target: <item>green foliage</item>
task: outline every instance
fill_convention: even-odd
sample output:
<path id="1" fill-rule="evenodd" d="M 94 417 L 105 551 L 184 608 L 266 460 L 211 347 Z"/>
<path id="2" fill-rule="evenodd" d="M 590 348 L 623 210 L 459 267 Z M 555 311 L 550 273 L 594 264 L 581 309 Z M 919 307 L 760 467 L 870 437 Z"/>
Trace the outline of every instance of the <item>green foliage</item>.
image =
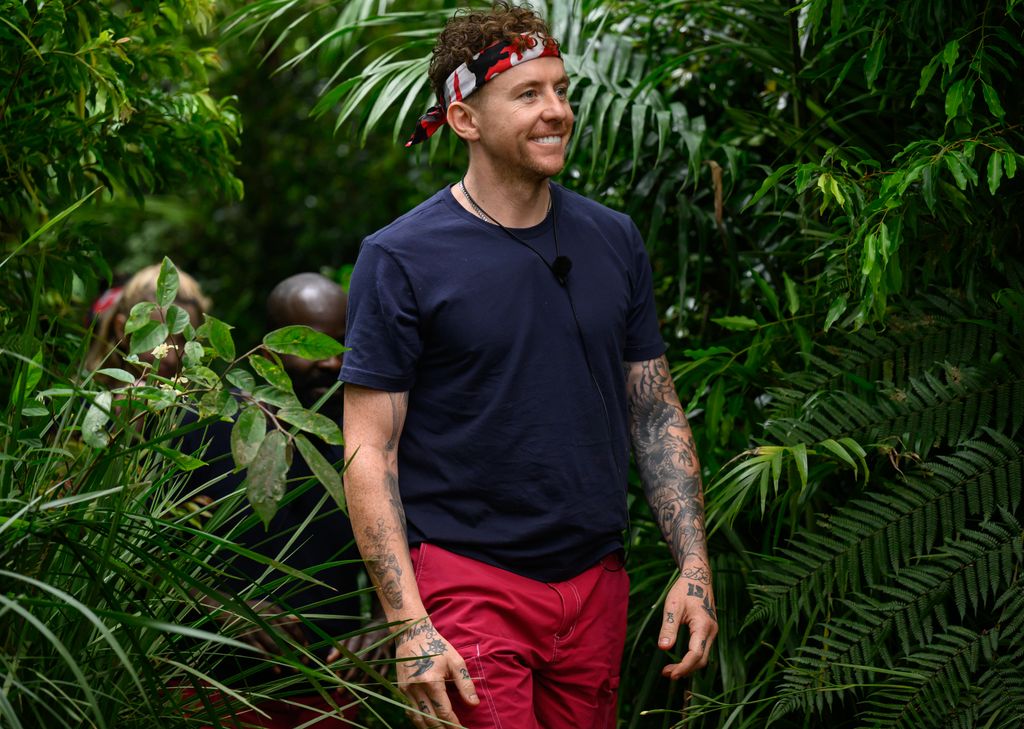
<path id="1" fill-rule="evenodd" d="M 213 99 L 208 93 L 208 68 L 216 61 L 212 49 L 193 50 L 183 30 L 190 24 L 203 31 L 211 20 L 212 3 L 172 1 L 130 10 L 111 2 L 73 3 L 57 0 L 38 4 L 7 0 L 0 4 L 0 67 L 5 80 L 0 112 L 5 169 L 0 179 L 0 214 L 6 221 L 5 242 L 35 228 L 50 210 L 57 212 L 97 187 L 138 198 L 166 187 L 187 184 L 240 195 L 236 179 L 231 174 L 231 144 L 237 139 L 238 121 L 230 105 Z"/>
<path id="2" fill-rule="evenodd" d="M 892 712 L 911 707 L 926 726 L 967 725 L 972 716 L 1010 727 L 1020 674 L 995 646 L 989 630 L 992 590 L 1013 585 L 1021 564 L 1010 526 L 1020 521 L 1020 436 L 1024 399 L 1020 330 L 1021 242 L 1015 211 L 1022 199 L 1017 169 L 1024 147 L 1015 82 L 1020 56 L 1021 7 L 1016 2 L 762 2 L 553 3 L 544 8 L 566 52 L 578 122 L 570 163 L 562 181 L 632 214 L 646 234 L 677 382 L 689 408 L 702 461 L 714 478 L 707 492 L 722 630 L 715 671 L 694 681 L 700 697 L 687 709 L 640 714 L 640 707 L 678 704 L 658 683 L 659 656 L 647 647 L 670 566 L 639 498 L 633 498 L 634 640 L 622 692 L 630 727 L 680 722 L 758 727 L 768 722 L 791 725 L 890 725 Z M 332 51 L 313 42 L 304 58 L 350 52 L 318 110 L 336 109 L 340 124 L 399 133 L 430 99 L 418 71 L 447 2 L 421 3 L 421 13 L 392 13 L 387 6 L 349 4 L 344 37 Z M 262 29 L 272 5 L 258 2 L 240 14 L 235 28 Z M 442 160 L 449 148 L 437 136 L 427 151 Z M 840 644 L 848 668 L 829 664 Z M 756 589 L 744 577 L 756 567 L 762 572 Z M 975 556 L 984 570 L 957 567 Z M 1001 528 L 1000 546 L 982 546 Z M 947 718 L 931 706 L 955 707 Z M 303 4 L 273 5 L 287 13 Z"/>
<path id="3" fill-rule="evenodd" d="M 217 526 L 228 522 L 239 506 L 238 493 L 215 505 L 195 499 L 205 486 L 188 480 L 188 473 L 203 465 L 204 452 L 182 453 L 180 443 L 185 433 L 242 410 L 231 435 L 237 468 L 248 468 L 244 491 L 263 523 L 270 522 L 286 490 L 287 469 L 296 448 L 335 500 L 340 500 L 340 474 L 303 435 L 286 430 L 286 421 L 314 434 L 336 438 L 338 425 L 293 403 L 287 415 L 257 396 L 253 378 L 240 366 L 264 358 L 253 350 L 238 357 L 229 352 L 230 330 L 221 322 L 195 329 L 168 325 L 179 282 L 175 265 L 165 258 L 156 286 L 158 302 L 142 302 L 133 309 L 134 337 L 158 323 L 146 346 L 157 360 L 172 347 L 186 363 L 181 375 L 161 377 L 154 362 L 135 356 L 122 368 L 103 368 L 81 380 L 52 370 L 26 377 L 19 397 L 4 411 L 4 445 L 0 468 L 0 569 L 5 581 L 0 637 L 4 649 L 0 664 L 6 688 L 0 714 L 6 726 L 94 725 L 101 726 L 183 725 L 182 694 L 166 688 L 177 683 L 203 693 L 227 680 L 219 667 L 226 649 L 245 652 L 255 650 L 241 637 L 253 630 L 270 630 L 270 618 L 252 609 L 259 600 L 284 594 L 316 578 L 287 566 L 287 554 L 265 557 L 238 546 L 232 540 L 259 526 L 250 520 L 235 527 L 229 538 L 218 535 Z M 193 706 L 189 711 L 209 723 L 260 696 L 318 691 L 324 695 L 344 684 L 333 671 L 357 664 L 374 672 L 359 656 L 348 655 L 329 669 L 315 654 L 316 647 L 287 644 L 277 662 L 288 678 L 227 691 L 233 698 L 227 708 Z M 218 588 L 224 567 L 235 556 L 265 564 L 266 574 L 238 595 L 223 596 Z M 282 334 L 291 348 L 308 351 L 341 346 L 310 329 Z M 250 387 L 233 393 L 213 368 L 219 358 L 236 381 Z M 219 604 L 217 623 L 195 604 L 208 598 Z M 108 377 L 112 387 L 100 386 L 98 375 Z M 346 636 L 323 636 L 330 645 Z"/>

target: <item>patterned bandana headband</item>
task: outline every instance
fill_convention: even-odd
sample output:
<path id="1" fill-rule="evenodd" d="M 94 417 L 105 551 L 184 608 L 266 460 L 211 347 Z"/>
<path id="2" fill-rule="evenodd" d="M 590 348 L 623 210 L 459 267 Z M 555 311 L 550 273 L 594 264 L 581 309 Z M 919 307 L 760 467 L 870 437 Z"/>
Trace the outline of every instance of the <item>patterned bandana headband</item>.
<path id="1" fill-rule="evenodd" d="M 468 97 L 484 84 L 503 72 L 521 63 L 543 57 L 561 57 L 557 41 L 536 33 L 520 34 L 511 42 L 499 40 L 475 55 L 472 60 L 457 67 L 448 77 L 445 84 L 443 102 L 429 109 L 418 121 L 416 129 L 406 143 L 407 147 L 423 142 L 447 122 L 447 109 L 453 101 L 460 101 Z"/>

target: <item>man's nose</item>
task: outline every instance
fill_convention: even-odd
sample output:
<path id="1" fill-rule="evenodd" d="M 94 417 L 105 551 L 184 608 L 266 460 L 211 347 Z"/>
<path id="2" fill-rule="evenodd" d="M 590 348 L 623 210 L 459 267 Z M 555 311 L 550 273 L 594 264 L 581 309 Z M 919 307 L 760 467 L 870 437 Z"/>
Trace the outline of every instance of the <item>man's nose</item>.
<path id="1" fill-rule="evenodd" d="M 554 89 L 550 89 L 544 97 L 543 119 L 546 121 L 562 121 L 572 114 L 571 108 L 566 97 Z"/>

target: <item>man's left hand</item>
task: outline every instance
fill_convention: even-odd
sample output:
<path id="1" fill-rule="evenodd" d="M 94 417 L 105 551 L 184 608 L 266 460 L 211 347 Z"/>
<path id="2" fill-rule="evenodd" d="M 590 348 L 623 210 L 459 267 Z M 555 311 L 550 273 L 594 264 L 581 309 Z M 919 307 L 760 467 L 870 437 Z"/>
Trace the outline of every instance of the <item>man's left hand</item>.
<path id="1" fill-rule="evenodd" d="M 659 635 L 659 649 L 669 650 L 676 644 L 680 626 L 685 623 L 689 631 L 688 649 L 679 662 L 667 665 L 661 674 L 673 680 L 689 676 L 707 665 L 712 645 L 718 631 L 718 622 L 709 570 L 702 567 L 685 567 L 666 597 L 661 628 Z"/>

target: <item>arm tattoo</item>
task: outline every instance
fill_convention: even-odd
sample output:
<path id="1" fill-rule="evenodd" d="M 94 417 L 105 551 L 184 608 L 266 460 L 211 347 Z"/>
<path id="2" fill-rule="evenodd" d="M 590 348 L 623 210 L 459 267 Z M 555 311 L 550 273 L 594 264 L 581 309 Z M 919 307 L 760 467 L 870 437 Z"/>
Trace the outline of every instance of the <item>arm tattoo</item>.
<path id="1" fill-rule="evenodd" d="M 409 396 L 408 392 L 388 393 L 391 406 L 392 428 L 390 435 L 384 446 L 385 456 L 388 462 L 388 469 L 386 473 L 387 488 L 390 504 L 398 522 L 402 527 L 403 537 L 407 532 L 407 526 L 405 514 L 400 495 L 397 468 L 397 448 L 407 409 Z"/>
<path id="2" fill-rule="evenodd" d="M 692 559 L 703 565 L 708 565 L 700 469 L 691 430 L 677 399 L 666 359 L 662 358 L 632 364 L 627 384 L 631 438 L 638 467 L 648 503 L 679 567 Z M 710 584 L 710 576 L 705 568 L 698 568 L 688 577 Z"/>
<path id="3" fill-rule="evenodd" d="M 392 523 L 400 525 L 397 530 L 382 518 L 378 519 L 375 526 L 365 528 L 364 534 L 370 547 L 370 557 L 366 561 L 371 578 L 378 588 L 383 599 L 394 609 L 402 609 L 404 602 L 400 582 L 403 572 L 396 555 L 389 547 L 389 539 L 397 531 L 401 539 L 405 541 L 407 525 L 399 490 L 397 462 L 397 448 L 408 403 L 408 393 L 388 393 L 391 408 L 392 428 L 383 449 L 386 463 L 385 486 L 394 519 Z"/>
<path id="4" fill-rule="evenodd" d="M 390 606 L 395 609 L 400 609 L 404 603 L 400 585 L 400 579 L 403 572 L 396 555 L 388 550 L 388 537 L 392 531 L 382 518 L 377 520 L 376 527 L 366 527 L 364 533 L 374 556 L 366 561 L 371 577 Z"/>

